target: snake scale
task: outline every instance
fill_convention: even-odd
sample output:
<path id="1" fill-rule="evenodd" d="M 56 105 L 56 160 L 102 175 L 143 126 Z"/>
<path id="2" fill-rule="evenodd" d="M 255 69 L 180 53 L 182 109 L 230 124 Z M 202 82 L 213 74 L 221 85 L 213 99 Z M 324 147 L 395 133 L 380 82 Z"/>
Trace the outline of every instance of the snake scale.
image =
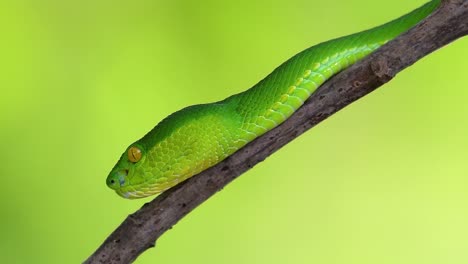
<path id="1" fill-rule="evenodd" d="M 316 89 L 332 76 L 368 55 L 390 40 L 406 31 L 434 11 L 440 3 L 440 0 L 434 0 L 397 19 L 375 28 L 315 45 L 297 54 L 278 67 L 265 78 L 248 90 L 214 103 L 189 106 L 168 116 L 145 135 L 126 149 L 108 176 L 106 182 L 109 187 L 122 197 L 131 199 L 144 197 L 159 193 L 218 163 L 254 139 L 282 123 L 295 112 Z"/>

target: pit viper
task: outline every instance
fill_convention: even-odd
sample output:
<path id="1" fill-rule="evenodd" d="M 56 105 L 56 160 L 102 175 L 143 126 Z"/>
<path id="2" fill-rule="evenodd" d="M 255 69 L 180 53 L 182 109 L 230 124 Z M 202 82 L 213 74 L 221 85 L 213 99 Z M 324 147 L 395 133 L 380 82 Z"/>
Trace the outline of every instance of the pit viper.
<path id="1" fill-rule="evenodd" d="M 170 115 L 157 124 L 153 129 L 126 149 L 106 179 L 107 185 L 122 197 L 131 199 L 145 197 L 159 193 L 218 163 L 261 135 L 279 125 L 292 115 L 319 86 L 334 75 L 373 52 L 384 44 L 411 28 L 435 10 L 440 5 L 440 0 L 434 0 L 397 19 L 377 27 L 354 34 L 324 42 L 309 48 L 297 54 L 278 67 L 266 77 L 248 90 L 214 103 L 189 106 Z"/>

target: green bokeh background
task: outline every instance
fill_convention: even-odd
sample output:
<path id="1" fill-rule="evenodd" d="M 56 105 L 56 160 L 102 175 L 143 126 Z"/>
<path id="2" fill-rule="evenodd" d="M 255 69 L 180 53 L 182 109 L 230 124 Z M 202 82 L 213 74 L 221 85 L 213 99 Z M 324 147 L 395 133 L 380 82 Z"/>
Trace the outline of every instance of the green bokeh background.
<path id="1" fill-rule="evenodd" d="M 332 2 L 311 0 L 231 1 L 117 1 L 1 0 L 0 5 L 0 120 L 1 178 L 0 263 L 77 263 L 86 259 L 122 220 L 149 199 L 131 201 L 120 198 L 106 187 L 104 179 L 125 147 L 148 131 L 161 119 L 184 106 L 219 100 L 250 87 L 293 54 L 313 44 L 381 24 L 421 5 L 425 0 L 406 1 L 337 0 Z M 357 263 L 426 263 L 468 263 L 468 136 L 468 89 L 468 39 L 462 39 L 423 59 L 382 88 L 323 122 L 245 174 L 187 216 L 159 240 L 157 246 L 142 255 L 136 263 Z"/>

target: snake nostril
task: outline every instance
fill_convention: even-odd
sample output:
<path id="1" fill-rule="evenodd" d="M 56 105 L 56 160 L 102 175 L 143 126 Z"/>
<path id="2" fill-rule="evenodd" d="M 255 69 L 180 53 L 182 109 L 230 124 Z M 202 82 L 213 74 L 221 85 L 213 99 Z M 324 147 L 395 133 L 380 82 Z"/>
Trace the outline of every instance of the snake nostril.
<path id="1" fill-rule="evenodd" d="M 113 179 L 109 181 L 111 182 L 109 183 L 114 184 L 115 182 L 115 180 Z"/>

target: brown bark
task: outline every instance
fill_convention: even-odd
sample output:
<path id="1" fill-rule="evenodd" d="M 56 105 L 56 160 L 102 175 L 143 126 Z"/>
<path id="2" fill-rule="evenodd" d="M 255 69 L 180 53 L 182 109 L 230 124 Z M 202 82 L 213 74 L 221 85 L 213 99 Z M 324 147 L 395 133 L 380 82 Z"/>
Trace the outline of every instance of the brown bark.
<path id="1" fill-rule="evenodd" d="M 406 33 L 391 41 L 371 55 L 335 76 L 318 89 L 305 104 L 284 123 L 255 140 L 225 160 L 213 167 L 172 188 L 145 205 L 136 212 L 128 216 L 123 222 L 84 263 L 129 263 L 133 261 L 143 252 L 147 249 L 155 246 L 155 241 L 166 231 L 192 210 L 237 177 L 307 130 L 342 108 L 376 89 L 393 78 L 397 73 L 414 63 L 424 56 L 462 36 L 468 35 L 468 0 L 443 0 L 441 6 L 430 16 Z"/>

